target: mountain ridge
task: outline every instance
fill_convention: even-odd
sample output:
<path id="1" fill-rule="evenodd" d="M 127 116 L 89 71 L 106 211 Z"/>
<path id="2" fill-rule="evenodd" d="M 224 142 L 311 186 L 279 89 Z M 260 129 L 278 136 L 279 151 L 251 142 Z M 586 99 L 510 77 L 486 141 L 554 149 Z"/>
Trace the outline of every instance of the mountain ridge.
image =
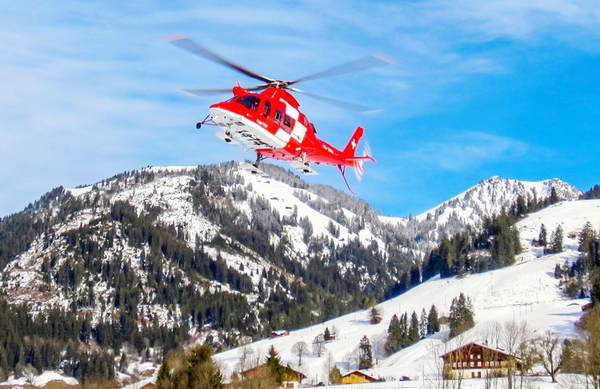
<path id="1" fill-rule="evenodd" d="M 283 168 L 264 164 L 268 177 L 254 176 L 230 162 L 225 164 L 193 167 L 156 167 L 123 173 L 89 186 L 71 189 L 57 188 L 47 193 L 20 213 L 0 220 L 0 291 L 13 306 L 26 303 L 33 314 L 59 308 L 65 314 L 77 314 L 92 331 L 80 336 L 84 344 L 94 340 L 104 347 L 108 345 L 97 338 L 98 331 L 109 331 L 101 338 L 130 342 L 140 354 L 149 344 L 166 344 L 164 328 L 176 334 L 167 347 L 173 347 L 191 336 L 211 342 L 216 347 L 230 347 L 263 337 L 272 330 L 300 328 L 382 301 L 421 283 L 421 267 L 427 252 L 435 246 L 441 236 L 468 224 L 463 220 L 440 223 L 440 216 L 450 209 L 447 220 L 453 220 L 451 206 L 438 213 L 438 219 L 398 218 L 383 217 L 367 203 L 331 187 L 309 184 Z M 494 185 L 504 186 L 504 198 L 519 198 L 518 182 L 493 177 L 485 182 L 488 190 L 473 190 L 470 200 L 494 190 Z M 126 335 L 117 335 L 116 318 L 133 331 Z M 556 179 L 551 185 L 569 188 L 568 184 Z M 491 216 L 479 209 L 480 218 Z M 470 208 L 464 200 L 459 207 Z"/>

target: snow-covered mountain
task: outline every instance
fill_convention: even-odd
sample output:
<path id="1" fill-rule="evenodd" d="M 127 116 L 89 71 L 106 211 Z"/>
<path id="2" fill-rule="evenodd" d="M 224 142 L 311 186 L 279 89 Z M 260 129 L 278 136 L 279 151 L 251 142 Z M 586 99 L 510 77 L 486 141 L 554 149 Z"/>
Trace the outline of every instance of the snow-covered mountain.
<path id="1" fill-rule="evenodd" d="M 481 221 L 521 198 L 529 201 L 555 195 L 570 200 L 580 192 L 560 180 L 526 183 L 492 177 L 426 214 L 410 219 L 382 217 L 365 202 L 328 186 L 310 185 L 283 168 L 264 164 L 268 176 L 253 175 L 232 162 L 218 165 L 194 167 L 149 168 L 121 174 L 96 184 L 74 189 L 55 188 L 22 212 L 0 220 L 0 292 L 11 305 L 25 304 L 35 317 L 52 312 L 51 320 L 60 320 L 61 314 L 68 325 L 84 328 L 78 335 L 82 343 L 95 342 L 104 349 L 123 341 L 140 354 L 149 344 L 177 344 L 191 337 L 212 342 L 215 347 L 230 347 L 262 337 L 273 330 L 302 328 L 381 301 L 422 282 L 420 268 L 429 250 L 437 244 L 440 237 L 469 225 L 477 228 Z"/>
<path id="2" fill-rule="evenodd" d="M 24 237 L 4 242 L 12 248 L 4 252 L 0 290 L 11 304 L 27 304 L 33 313 L 55 308 L 87 312 L 93 324 L 111 319 L 115 313 L 132 304 L 137 316 L 172 327 L 193 311 L 192 323 L 195 328 L 232 332 L 226 342 L 236 342 L 238 337 L 258 335 L 279 327 L 294 327 L 333 316 L 353 306 L 361 306 L 365 295 L 374 301 L 382 299 L 413 265 L 417 255 L 403 229 L 382 221 L 369 205 L 330 187 L 308 185 L 289 172 L 267 164 L 268 177 L 255 176 L 233 163 L 218 166 L 153 168 L 122 174 L 93 185 L 75 189 L 55 189 L 22 213 L 4 221 L 7 230 L 12 221 L 20 220 L 20 230 L 10 232 Z M 215 315 L 215 308 L 204 302 L 209 296 L 212 302 L 231 298 L 224 295 L 234 296 L 235 302 L 227 304 L 227 310 L 236 312 L 236 320 Z M 331 301 L 327 309 L 314 305 L 318 298 Z M 181 303 L 182 287 L 187 304 Z"/>
<path id="3" fill-rule="evenodd" d="M 370 310 L 361 310 L 309 327 L 295 331 L 283 337 L 258 341 L 245 346 L 251 350 L 250 356 L 262 361 L 271 345 L 280 353 L 282 363 L 307 374 L 306 384 L 327 381 L 326 368 L 336 364 L 343 373 L 356 369 L 358 344 L 365 334 L 370 340 L 377 362 L 374 368 L 366 371 L 372 376 L 385 378 L 388 382 L 360 386 L 366 388 L 432 388 L 445 387 L 439 381 L 441 366 L 440 355 L 469 342 L 487 343 L 500 348 L 508 341 L 501 331 L 514 323 L 521 328 L 527 328 L 527 334 L 532 339 L 548 330 L 555 332 L 561 340 L 577 336 L 575 323 L 581 316 L 586 299 L 570 299 L 561 292 L 561 280 L 554 278 L 555 264 L 572 263 L 579 257 L 577 237 L 587 221 L 597 230 L 600 226 L 600 200 L 563 201 L 528 216 L 517 224 L 525 251 L 519 255 L 515 265 L 484 273 L 444 279 L 434 278 L 399 296 L 381 303 L 377 306 L 384 316 L 380 324 L 370 324 Z M 435 305 L 442 315 L 448 315 L 451 300 L 463 293 L 473 301 L 476 326 L 448 342 L 448 329 L 442 331 L 387 357 L 379 351 L 393 315 L 419 313 Z M 564 252 L 545 255 L 542 248 L 532 245 L 532 241 L 537 238 L 542 223 L 551 231 L 560 226 L 565 231 Z M 302 365 L 298 365 L 298 356 L 291 350 L 296 342 L 310 343 L 327 328 L 337 333 L 337 339 L 327 343 L 325 356 L 319 357 L 309 351 L 302 359 Z M 215 356 L 228 375 L 239 370 L 241 349 L 232 349 Z M 553 384 L 547 376 L 527 378 L 528 384 L 538 388 L 572 388 L 572 381 L 559 379 L 560 384 Z M 485 381 L 477 380 L 463 380 L 460 384 L 462 388 L 484 388 Z M 505 387 L 505 379 L 501 379 L 491 387 Z M 543 374 L 541 367 L 536 365 L 534 371 Z M 411 381 L 398 381 L 407 376 Z"/>
<path id="4" fill-rule="evenodd" d="M 582 192 L 573 186 L 557 178 L 534 182 L 505 179 L 495 176 L 477 184 L 473 187 L 429 210 L 417 216 L 417 220 L 422 221 L 427 220 L 434 221 L 436 226 L 443 226 L 449 234 L 461 231 L 466 226 L 481 226 L 486 217 L 499 214 L 504 210 L 508 210 L 518 202 L 522 201 L 526 204 L 533 201 L 539 201 L 551 197 L 553 190 L 558 199 L 573 200 L 578 199 Z"/>
<path id="5" fill-rule="evenodd" d="M 78 300 L 78 305 L 99 307 L 113 301 L 117 293 L 114 282 L 91 273 L 89 262 L 82 267 L 74 266 L 93 256 L 98 268 L 119 259 L 120 265 L 133 270 L 138 281 L 148 278 L 146 260 L 152 253 L 152 237 L 138 236 L 126 222 L 128 211 L 137 219 L 129 223 L 158 226 L 160 230 L 144 234 L 169 234 L 182 242 L 192 255 L 200 251 L 204 260 L 229 270 L 229 280 L 210 271 L 195 280 L 165 248 L 157 256 L 163 273 L 174 275 L 185 285 L 194 285 L 198 293 L 243 292 L 249 302 L 257 302 L 264 287 L 272 292 L 278 288 L 289 294 L 289 285 L 297 281 L 309 282 L 311 276 L 290 268 L 296 266 L 307 269 L 318 264 L 346 279 L 346 283 L 359 285 L 357 292 L 368 292 L 376 299 L 381 299 L 394 284 L 435 245 L 440 234 L 468 225 L 478 226 L 485 217 L 495 214 L 515 203 L 519 196 L 528 199 L 541 199 L 549 196 L 553 188 L 562 199 L 573 199 L 581 192 L 558 179 L 532 183 L 492 177 L 424 214 L 412 219 L 381 217 L 366 203 L 327 186 L 310 186 L 290 173 L 274 166 L 265 165 L 270 177 L 253 176 L 233 162 L 222 166 L 154 168 L 119 175 L 94 185 L 73 189 L 58 189 L 48 194 L 26 210 L 33 224 L 43 219 L 47 225 L 19 252 L 5 264 L 0 288 L 13 304 L 28 303 L 34 312 L 53 306 L 66 309 Z M 159 317 L 162 322 L 178 320 L 180 313 L 169 314 L 166 305 L 154 304 L 156 293 L 146 281 L 138 285 L 148 292 L 142 297 L 145 315 Z M 94 321 L 105 319 L 112 314 L 109 310 L 96 309 Z M 74 268 L 81 272 L 77 276 L 62 274 Z M 78 250 L 73 249 L 75 244 L 94 246 Z M 265 280 L 266 274 L 273 274 L 270 281 Z"/>

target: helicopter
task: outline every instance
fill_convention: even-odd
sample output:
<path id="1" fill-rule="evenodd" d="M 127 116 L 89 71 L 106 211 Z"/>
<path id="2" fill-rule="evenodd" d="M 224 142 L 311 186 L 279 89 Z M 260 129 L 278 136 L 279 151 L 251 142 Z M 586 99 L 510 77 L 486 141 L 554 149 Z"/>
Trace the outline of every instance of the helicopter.
<path id="1" fill-rule="evenodd" d="M 216 136 L 227 143 L 241 145 L 246 151 L 253 150 L 256 154 L 255 164 L 242 163 L 241 167 L 257 175 L 266 175 L 260 168 L 260 162 L 268 158 L 289 161 L 292 167 L 306 175 L 317 175 L 311 164 L 336 166 L 340 171 L 348 190 L 354 194 L 346 177 L 346 168 L 354 168 L 358 180 L 362 177 L 365 161 L 377 162 L 370 154 L 367 146 L 363 155 L 356 155 L 356 150 L 365 130 L 358 125 L 343 151 L 318 138 L 316 128 L 299 109 L 300 104 L 289 91 L 303 94 L 336 105 L 355 110 L 366 111 L 366 107 L 309 93 L 294 87 L 297 83 L 366 69 L 387 64 L 388 60 L 375 56 L 369 56 L 317 73 L 294 80 L 286 81 L 263 76 L 220 56 L 186 36 L 174 36 L 166 39 L 171 43 L 180 48 L 237 71 L 262 82 L 262 84 L 244 88 L 238 84 L 231 89 L 181 89 L 185 92 L 199 96 L 230 92 L 234 95 L 228 100 L 212 104 L 209 108 L 209 113 L 204 120 L 195 124 L 198 129 L 205 125 L 219 126 Z"/>

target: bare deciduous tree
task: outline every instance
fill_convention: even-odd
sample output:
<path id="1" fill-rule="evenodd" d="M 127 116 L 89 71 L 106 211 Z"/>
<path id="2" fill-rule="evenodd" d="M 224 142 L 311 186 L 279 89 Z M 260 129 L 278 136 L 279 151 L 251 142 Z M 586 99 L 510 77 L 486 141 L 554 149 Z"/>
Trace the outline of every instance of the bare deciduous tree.
<path id="1" fill-rule="evenodd" d="M 251 359 L 252 355 L 254 351 L 251 346 L 245 345 L 238 350 L 239 357 L 240 357 L 238 366 L 239 370 L 240 373 L 245 371 L 253 367 L 253 362 Z"/>
<path id="2" fill-rule="evenodd" d="M 330 377 L 333 368 L 336 366 L 333 355 L 331 352 L 327 352 L 327 354 L 323 368 L 323 371 L 324 383 L 328 384 L 332 384 Z"/>
<path id="3" fill-rule="evenodd" d="M 556 382 L 556 376 L 562 367 L 565 361 L 563 360 L 562 345 L 558 336 L 555 332 L 548 330 L 541 336 L 535 340 L 534 354 L 536 358 L 536 362 L 539 362 L 550 376 L 554 384 Z"/>
<path id="4" fill-rule="evenodd" d="M 299 341 L 294 344 L 292 348 L 292 352 L 297 356 L 298 356 L 298 365 L 301 366 L 302 364 L 302 356 L 306 354 L 308 351 L 308 347 L 307 343 L 303 341 Z"/>
<path id="5" fill-rule="evenodd" d="M 530 341 L 531 337 L 529 329 L 526 322 L 517 323 L 511 320 L 500 327 L 500 343 L 504 351 L 520 360 L 530 357 L 528 356 L 529 352 L 526 346 Z M 507 366 L 507 377 L 508 389 L 512 389 L 515 388 L 517 371 L 517 360 L 510 360 Z M 523 373 L 524 366 L 520 372 Z M 524 377 L 522 373 L 520 377 Z"/>
<path id="6" fill-rule="evenodd" d="M 387 337 L 385 333 L 380 334 L 376 335 L 371 338 L 371 344 L 373 355 L 375 358 L 375 364 L 378 364 L 380 360 L 387 357 L 385 347 Z"/>
<path id="7" fill-rule="evenodd" d="M 317 357 L 321 357 L 322 355 L 326 350 L 325 342 L 323 334 L 318 334 L 314 339 L 312 344 L 312 348 L 313 354 L 317 356 Z"/>

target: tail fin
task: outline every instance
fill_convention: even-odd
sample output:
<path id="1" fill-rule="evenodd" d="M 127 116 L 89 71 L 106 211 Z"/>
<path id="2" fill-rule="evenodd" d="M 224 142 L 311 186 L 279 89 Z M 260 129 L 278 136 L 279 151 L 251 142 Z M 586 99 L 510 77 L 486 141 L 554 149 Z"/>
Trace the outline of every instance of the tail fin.
<path id="1" fill-rule="evenodd" d="M 350 139 L 343 152 L 344 157 L 349 158 L 351 158 L 355 157 L 355 152 L 359 142 L 362 137 L 364 133 L 364 129 L 362 127 L 358 126 Z"/>
<path id="2" fill-rule="evenodd" d="M 370 153 L 370 150 L 368 144 L 365 144 L 364 154 L 361 156 L 356 156 L 356 150 L 361 139 L 364 134 L 364 129 L 360 126 L 356 128 L 354 133 L 350 139 L 343 152 L 343 155 L 346 160 L 350 162 L 349 166 L 354 167 L 357 180 L 361 180 L 364 170 L 364 161 L 369 160 L 375 162 Z"/>

